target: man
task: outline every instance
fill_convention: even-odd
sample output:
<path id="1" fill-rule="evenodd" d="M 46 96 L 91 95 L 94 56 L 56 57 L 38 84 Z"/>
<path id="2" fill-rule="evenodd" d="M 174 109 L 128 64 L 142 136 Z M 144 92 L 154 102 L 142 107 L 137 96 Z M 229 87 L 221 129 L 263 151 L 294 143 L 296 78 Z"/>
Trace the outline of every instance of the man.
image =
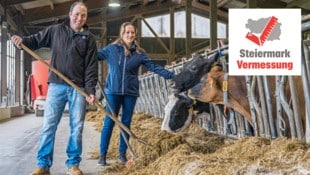
<path id="1" fill-rule="evenodd" d="M 51 48 L 51 66 L 52 66 L 67 77 L 78 86 L 90 94 L 86 99 L 75 89 L 68 84 L 54 73 L 50 72 L 48 80 L 49 84 L 44 115 L 42 130 L 40 136 L 39 149 L 37 155 L 37 166 L 30 175 L 42 175 L 49 174 L 49 170 L 53 162 L 53 153 L 56 129 L 59 123 L 67 101 L 69 105 L 70 135 L 66 151 L 68 158 L 66 161 L 66 165 L 68 168 L 67 174 L 72 175 L 81 175 L 84 173 L 78 168 L 81 160 L 82 146 L 82 136 L 86 107 L 86 101 L 91 104 L 95 101 L 95 88 L 98 77 L 98 64 L 96 43 L 86 25 L 87 13 L 87 8 L 83 2 L 76 2 L 71 5 L 69 15 L 69 19 L 66 19 L 63 23 L 50 26 L 36 34 L 21 38 L 15 35 L 11 37 L 12 42 L 19 48 L 21 48 L 21 43 L 33 50 L 43 47 L 47 47 Z"/>

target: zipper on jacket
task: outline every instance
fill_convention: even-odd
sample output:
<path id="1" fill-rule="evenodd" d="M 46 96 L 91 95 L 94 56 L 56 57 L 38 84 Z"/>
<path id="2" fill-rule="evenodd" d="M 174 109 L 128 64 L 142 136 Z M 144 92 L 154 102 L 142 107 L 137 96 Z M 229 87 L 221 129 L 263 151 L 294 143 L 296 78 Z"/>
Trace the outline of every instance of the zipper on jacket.
<path id="1" fill-rule="evenodd" d="M 125 56 L 124 59 L 123 73 L 122 78 L 122 94 L 124 94 L 124 85 L 125 81 L 124 83 L 125 75 L 126 62 L 127 58 L 126 60 L 127 56 Z"/>
<path id="2" fill-rule="evenodd" d="M 119 59 L 119 65 L 121 65 L 122 56 L 120 54 Z"/>

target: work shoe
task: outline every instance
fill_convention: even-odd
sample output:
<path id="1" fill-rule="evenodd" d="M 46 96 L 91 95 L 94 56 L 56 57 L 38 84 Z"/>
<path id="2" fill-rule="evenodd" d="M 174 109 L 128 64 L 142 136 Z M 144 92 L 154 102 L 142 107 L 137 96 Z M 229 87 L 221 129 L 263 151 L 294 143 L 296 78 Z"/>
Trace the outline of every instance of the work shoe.
<path id="1" fill-rule="evenodd" d="M 29 174 L 32 175 L 50 175 L 50 173 L 49 169 L 41 168 L 42 167 L 37 167 Z"/>
<path id="2" fill-rule="evenodd" d="M 120 154 L 118 158 L 120 162 L 120 163 L 125 164 L 126 164 L 127 160 L 126 155 L 125 154 L 121 154 L 121 156 Z"/>
<path id="3" fill-rule="evenodd" d="M 68 169 L 68 170 L 66 174 L 69 175 L 83 175 L 82 171 L 80 170 L 78 166 L 73 166 L 69 168 Z"/>
<path id="4" fill-rule="evenodd" d="M 106 155 L 104 154 L 102 155 L 100 155 L 99 158 L 97 165 L 104 166 L 106 166 L 107 165 L 106 160 Z"/>

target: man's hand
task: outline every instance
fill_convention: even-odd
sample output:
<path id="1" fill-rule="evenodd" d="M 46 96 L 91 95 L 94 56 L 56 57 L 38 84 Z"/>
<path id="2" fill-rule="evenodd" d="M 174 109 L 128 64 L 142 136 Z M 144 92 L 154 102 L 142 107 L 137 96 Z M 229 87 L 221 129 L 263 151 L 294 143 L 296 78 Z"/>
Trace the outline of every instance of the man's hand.
<path id="1" fill-rule="evenodd" d="M 86 100 L 89 104 L 93 105 L 93 104 L 95 100 L 95 96 L 92 94 L 90 95 L 87 97 L 86 96 Z"/>
<path id="2" fill-rule="evenodd" d="M 21 49 L 22 39 L 20 36 L 15 35 L 14 34 L 11 38 L 12 43 L 17 47 L 20 49 Z"/>

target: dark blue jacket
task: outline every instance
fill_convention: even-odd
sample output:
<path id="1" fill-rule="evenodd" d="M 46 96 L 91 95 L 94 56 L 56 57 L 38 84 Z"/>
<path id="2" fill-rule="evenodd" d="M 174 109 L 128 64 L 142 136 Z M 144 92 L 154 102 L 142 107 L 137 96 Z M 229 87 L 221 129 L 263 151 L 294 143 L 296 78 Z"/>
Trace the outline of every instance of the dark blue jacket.
<path id="1" fill-rule="evenodd" d="M 174 72 L 171 72 L 163 68 L 162 66 L 158 65 L 149 59 L 147 55 L 143 52 L 137 52 L 134 48 L 131 55 L 125 56 L 124 52 L 124 48 L 123 44 L 119 42 L 120 43 L 114 44 L 110 44 L 98 51 L 98 60 L 106 60 L 108 64 L 108 70 L 109 68 L 108 74 L 106 78 L 105 90 L 106 94 L 123 95 L 128 95 L 139 96 L 139 88 L 138 73 L 140 65 L 144 65 L 147 69 L 167 79 L 173 79 L 175 76 Z"/>

